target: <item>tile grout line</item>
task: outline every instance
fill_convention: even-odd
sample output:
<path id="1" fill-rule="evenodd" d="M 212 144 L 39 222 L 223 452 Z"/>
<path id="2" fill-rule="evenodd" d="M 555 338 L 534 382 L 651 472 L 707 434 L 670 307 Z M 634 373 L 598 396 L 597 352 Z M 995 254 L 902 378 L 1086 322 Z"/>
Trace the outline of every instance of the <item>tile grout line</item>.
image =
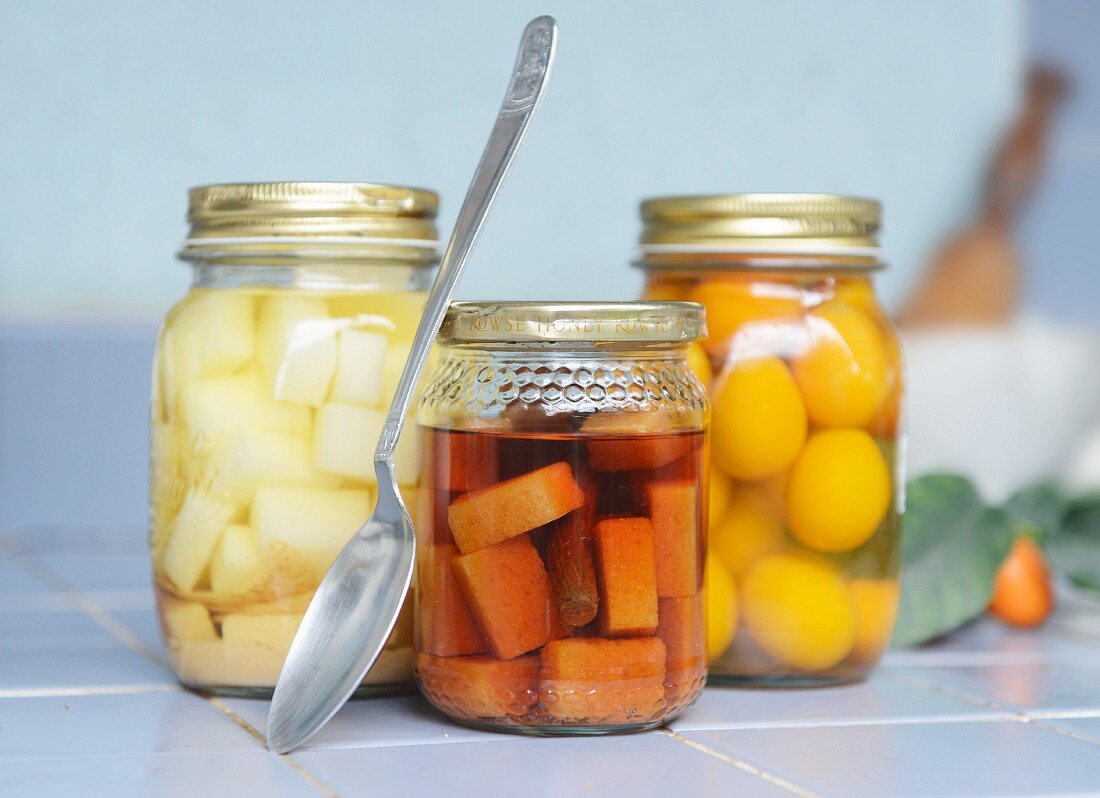
<path id="1" fill-rule="evenodd" d="M 128 627 L 33 555 L 26 553 L 19 556 L 16 566 L 51 589 L 55 591 L 133 651 L 172 672 L 171 666 L 130 631 Z M 266 740 L 263 734 L 220 700 L 213 696 L 198 694 L 201 699 L 252 737 L 267 752 Z M 339 794 L 319 777 L 289 755 L 278 755 L 278 759 L 283 762 L 301 778 L 328 798 L 339 798 Z"/>
<path id="2" fill-rule="evenodd" d="M 1028 720 L 1030 724 L 1048 731 L 1059 734 L 1096 746 L 1100 746 L 1100 738 L 1095 737 L 1068 729 L 1064 729 L 1044 722 L 1045 719 L 1038 719 L 1032 718 Z"/>
<path id="3" fill-rule="evenodd" d="M 935 716 L 911 716 L 907 717 L 887 716 L 876 718 L 846 718 L 799 721 L 754 722 L 722 724 L 701 724 L 692 728 L 678 727 L 677 732 L 746 731 L 841 728 L 886 725 L 893 726 L 973 723 L 977 722 L 988 723 L 1018 720 L 1015 714 L 1007 710 L 1003 710 L 998 713 L 990 714 L 972 714 L 960 713 Z M 1081 717 L 1079 713 L 1072 717 Z"/>
<path id="4" fill-rule="evenodd" d="M 726 763 L 802 798 L 819 798 L 818 794 L 811 791 L 759 767 L 724 753 L 669 729 L 661 727 L 660 731 L 671 738 L 687 746 Z"/>
<path id="5" fill-rule="evenodd" d="M 902 679 L 929 690 L 971 702 L 992 710 L 1002 711 L 1011 713 L 1015 721 L 1056 733 L 1094 745 L 1100 745 L 1100 739 L 1063 729 L 1045 722 L 1049 720 L 1070 719 L 1077 717 L 1096 717 L 1100 714 L 1099 710 L 1086 710 L 1089 714 L 1083 715 L 1079 712 L 1075 714 L 1070 710 L 1045 713 L 1038 711 L 1034 714 L 1004 705 L 995 700 L 985 700 L 964 692 L 945 687 L 904 674 L 895 673 L 893 677 Z"/>
<path id="6" fill-rule="evenodd" d="M 995 700 L 987 699 L 962 691 L 947 687 L 904 673 L 892 672 L 891 677 L 938 694 L 964 701 L 988 710 L 1009 713 L 1013 720 L 1026 723 L 1029 719 L 1026 713 L 1011 707 L 1003 705 Z"/>
<path id="7" fill-rule="evenodd" d="M 22 554 L 15 565 L 49 588 L 60 594 L 67 601 L 90 618 L 102 628 L 129 648 L 149 660 L 162 667 L 170 670 L 169 664 L 135 635 L 131 632 L 129 628 L 97 603 L 39 560 L 37 556 L 30 554 Z"/>
<path id="8" fill-rule="evenodd" d="M 267 751 L 266 738 L 258 729 L 227 705 L 220 698 L 213 696 L 204 696 L 209 703 L 236 725 L 250 735 Z M 328 798 L 340 798 L 339 793 L 325 782 L 287 754 L 278 755 L 278 758 L 284 761 L 303 779 Z"/>

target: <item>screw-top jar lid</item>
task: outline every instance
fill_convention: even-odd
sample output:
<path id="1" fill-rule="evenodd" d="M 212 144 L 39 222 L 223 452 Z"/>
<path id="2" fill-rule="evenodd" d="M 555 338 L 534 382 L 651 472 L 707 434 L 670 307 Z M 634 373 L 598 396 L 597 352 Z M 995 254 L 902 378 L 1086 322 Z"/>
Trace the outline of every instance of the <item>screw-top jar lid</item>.
<path id="1" fill-rule="evenodd" d="M 383 184 L 332 182 L 283 182 L 208 185 L 190 189 L 187 219 L 192 227 L 180 253 L 181 259 L 242 258 L 255 254 L 290 257 L 319 254 L 328 257 L 377 258 L 396 260 L 411 265 L 432 266 L 438 261 L 438 233 L 435 223 L 439 196 L 430 190 Z"/>
<path id="2" fill-rule="evenodd" d="M 816 256 L 838 256 L 870 259 L 876 266 L 881 255 L 878 238 L 881 221 L 881 204 L 875 200 L 824 194 L 755 193 L 750 194 L 662 197 L 645 200 L 640 205 L 644 225 L 640 245 L 642 256 L 637 265 L 645 268 L 664 255 L 693 253 Z"/>
<path id="3" fill-rule="evenodd" d="M 456 302 L 449 307 L 440 332 L 440 340 L 451 342 L 521 343 L 525 342 L 652 343 L 672 343 L 694 341 L 706 335 L 703 306 L 692 302 L 643 301 L 639 302 Z"/>

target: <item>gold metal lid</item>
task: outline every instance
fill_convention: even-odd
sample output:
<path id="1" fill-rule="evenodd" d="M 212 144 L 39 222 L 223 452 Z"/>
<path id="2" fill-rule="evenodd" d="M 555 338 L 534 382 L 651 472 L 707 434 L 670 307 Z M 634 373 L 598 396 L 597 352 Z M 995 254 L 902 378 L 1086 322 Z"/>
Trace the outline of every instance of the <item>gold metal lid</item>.
<path id="1" fill-rule="evenodd" d="M 509 343 L 538 342 L 578 342 L 603 343 L 626 342 L 672 343 L 694 341 L 706 335 L 703 307 L 699 303 L 652 301 L 630 302 L 454 302 L 449 308 L 441 328 L 440 339 L 449 342 L 486 342 Z"/>
<path id="2" fill-rule="evenodd" d="M 394 259 L 408 264 L 430 266 L 438 261 L 438 233 L 435 223 L 439 196 L 430 190 L 382 184 L 339 182 L 290 182 L 282 183 L 250 183 L 201 186 L 190 190 L 187 219 L 191 227 L 179 257 L 188 260 L 247 258 L 256 255 L 298 257 L 303 254 L 337 257 Z"/>
<path id="3" fill-rule="evenodd" d="M 640 244 L 642 259 L 637 265 L 644 267 L 657 256 L 689 253 L 844 256 L 877 260 L 881 257 L 878 238 L 881 220 L 881 204 L 875 200 L 824 194 L 796 194 L 759 193 L 699 196 L 660 197 L 642 201 L 640 209 L 644 225 Z"/>

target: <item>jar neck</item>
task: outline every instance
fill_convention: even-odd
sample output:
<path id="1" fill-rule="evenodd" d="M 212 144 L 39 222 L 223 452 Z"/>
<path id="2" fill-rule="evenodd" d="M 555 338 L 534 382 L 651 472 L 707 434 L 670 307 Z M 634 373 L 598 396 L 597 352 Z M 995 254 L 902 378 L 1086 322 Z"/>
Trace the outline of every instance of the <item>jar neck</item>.
<path id="1" fill-rule="evenodd" d="M 510 345 L 495 345 L 444 342 L 437 367 L 427 377 L 417 415 L 422 425 L 444 429 L 511 430 L 530 427 L 532 418 L 555 417 L 569 419 L 568 430 L 582 429 L 585 417 L 595 413 L 659 413 L 672 430 L 699 430 L 705 426 L 709 412 L 704 389 L 686 359 L 687 342 L 607 345 L 584 342 L 529 343 Z"/>
<path id="2" fill-rule="evenodd" d="M 584 360 L 599 361 L 679 361 L 685 359 L 690 341 L 630 343 L 624 342 L 611 343 L 570 341 L 531 343 L 499 342 L 495 343 L 442 341 L 440 345 L 441 354 L 446 357 L 473 360 L 489 358 L 497 360 L 529 364 Z"/>
<path id="3" fill-rule="evenodd" d="M 192 287 L 224 289 L 233 288 L 260 287 L 314 291 L 424 291 L 430 286 L 433 268 L 386 262 L 351 263 L 316 261 L 306 261 L 289 264 L 231 264 L 201 260 L 192 260 Z"/>
<path id="4" fill-rule="evenodd" d="M 866 256 L 815 254 L 780 254 L 700 252 L 665 252 L 660 254 L 647 254 L 633 264 L 650 275 L 684 273 L 700 276 L 711 273 L 746 272 L 754 274 L 777 276 L 788 275 L 795 278 L 803 278 L 809 274 L 858 275 L 869 276 L 884 267 L 883 262 L 876 257 Z"/>

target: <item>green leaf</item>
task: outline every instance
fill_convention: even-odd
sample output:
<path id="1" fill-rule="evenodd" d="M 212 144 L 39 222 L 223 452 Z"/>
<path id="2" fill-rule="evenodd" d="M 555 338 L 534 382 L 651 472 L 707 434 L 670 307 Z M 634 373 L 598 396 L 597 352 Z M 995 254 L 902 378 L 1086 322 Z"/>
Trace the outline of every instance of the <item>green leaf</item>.
<path id="1" fill-rule="evenodd" d="M 986 507 L 973 485 L 965 477 L 950 475 L 928 475 L 912 481 L 907 487 L 907 508 L 903 523 L 901 597 L 898 620 L 893 639 L 895 648 L 921 643 L 950 632 L 979 616 L 989 604 L 997 571 L 1010 550 L 1015 534 L 1013 517 L 1003 509 Z"/>
<path id="2" fill-rule="evenodd" d="M 1044 538 L 1056 534 L 1060 528 L 1069 505 L 1052 483 L 1041 483 L 1020 490 L 1013 494 L 1003 507 L 1017 522 L 1017 531 L 1030 536 L 1041 544 Z"/>
<path id="3" fill-rule="evenodd" d="M 1078 585 L 1088 589 L 1100 591 L 1100 495 L 1091 495 L 1071 502 L 1056 533 L 1046 539 L 1045 550 L 1053 565 Z"/>

